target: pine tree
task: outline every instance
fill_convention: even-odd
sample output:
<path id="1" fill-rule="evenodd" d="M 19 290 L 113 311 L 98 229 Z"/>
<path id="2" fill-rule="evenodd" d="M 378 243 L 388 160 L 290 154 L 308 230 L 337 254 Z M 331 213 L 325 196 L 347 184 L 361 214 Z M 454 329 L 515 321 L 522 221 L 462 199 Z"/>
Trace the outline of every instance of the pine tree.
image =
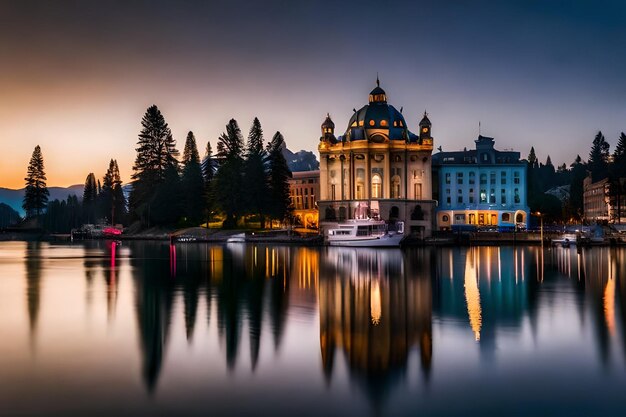
<path id="1" fill-rule="evenodd" d="M 87 223 L 95 223 L 95 218 L 96 202 L 98 194 L 96 179 L 94 174 L 90 173 L 87 177 L 85 183 L 83 193 L 83 217 Z"/>
<path id="2" fill-rule="evenodd" d="M 289 179 L 293 176 L 282 153 L 284 145 L 284 138 L 280 132 L 276 132 L 267 148 L 268 158 L 268 197 L 269 201 L 268 208 L 268 212 L 272 218 L 282 221 L 286 219 L 290 211 L 290 204 Z"/>
<path id="3" fill-rule="evenodd" d="M 184 193 L 184 211 L 188 224 L 197 225 L 201 222 L 203 214 L 204 204 L 204 182 L 200 160 L 195 138 L 193 132 L 190 131 L 187 136 L 183 156 L 183 170 L 181 182 Z"/>
<path id="4" fill-rule="evenodd" d="M 158 186 L 164 182 L 167 170 L 171 167 L 177 169 L 178 165 L 177 157 L 178 153 L 171 131 L 158 107 L 154 105 L 148 108 L 142 119 L 142 128 L 139 137 L 136 160 L 133 167 L 132 184 L 132 190 L 130 198 L 130 206 L 132 214 L 141 219 L 144 223 L 149 220 L 151 208 L 151 201 L 156 193 Z"/>
<path id="5" fill-rule="evenodd" d="M 572 177 L 570 187 L 570 196 L 568 210 L 571 216 L 578 220 L 582 219 L 583 213 L 583 184 L 587 171 L 587 165 L 583 162 L 581 157 L 578 154 L 575 160 L 571 165 L 572 171 Z"/>
<path id="6" fill-rule="evenodd" d="M 155 193 L 151 201 L 151 208 L 150 219 L 154 224 L 161 225 L 171 225 L 176 224 L 179 220 L 183 211 L 183 203 L 180 179 L 177 168 L 172 164 L 167 167 L 164 173 L 164 178 L 157 188 Z"/>
<path id="7" fill-rule="evenodd" d="M 528 159 L 528 163 L 531 168 L 534 168 L 537 162 L 537 160 L 535 152 L 534 147 L 531 147 L 530 154 L 529 152 Z"/>
<path id="8" fill-rule="evenodd" d="M 613 154 L 613 164 L 615 168 L 614 171 L 617 176 L 622 177 L 626 177 L 626 135 L 622 132 L 619 138 Z"/>
<path id="9" fill-rule="evenodd" d="M 48 202 L 49 192 L 46 185 L 46 176 L 44 170 L 44 162 L 40 146 L 37 145 L 32 154 L 27 171 L 25 195 L 23 201 L 23 206 L 27 217 L 39 216 L 46 207 Z"/>
<path id="10" fill-rule="evenodd" d="M 243 140 L 239 126 L 235 120 L 231 119 L 226 127 L 226 133 L 223 133 L 218 140 L 218 157 L 221 161 L 215 177 L 215 196 L 217 204 L 226 216 L 222 227 L 229 228 L 235 227 L 239 216 L 244 210 L 243 198 L 244 192 L 242 172 L 243 164 Z"/>
<path id="11" fill-rule="evenodd" d="M 550 156 L 548 154 L 546 161 L 545 166 L 553 166 Z"/>
<path id="12" fill-rule="evenodd" d="M 123 223 L 126 215 L 126 203 L 123 191 L 121 178 L 118 165 L 116 160 L 111 159 L 106 173 L 103 179 L 102 191 L 99 197 L 99 200 L 102 208 L 101 211 L 102 215 L 108 217 L 110 224 Z"/>
<path id="13" fill-rule="evenodd" d="M 595 182 L 607 177 L 608 173 L 609 150 L 610 146 L 606 141 L 601 131 L 599 131 L 595 137 L 590 151 L 588 163 L 588 167 L 591 172 L 593 181 Z"/>
<path id="14" fill-rule="evenodd" d="M 249 214 L 258 214 L 262 229 L 266 226 L 264 215 L 267 204 L 267 182 L 264 163 L 266 155 L 263 142 L 263 132 L 258 118 L 255 118 L 249 133 L 246 151 L 246 157 L 244 167 L 244 179 L 246 186 L 246 207 Z"/>
<path id="15" fill-rule="evenodd" d="M 213 189 L 214 185 L 214 177 L 215 173 L 214 168 L 214 162 L 212 156 L 212 148 L 209 140 L 206 147 L 204 162 L 202 167 L 204 182 L 204 192 L 205 212 L 207 227 L 208 229 L 211 217 L 211 214 L 215 208 L 215 204 L 214 202 L 215 198 Z"/>

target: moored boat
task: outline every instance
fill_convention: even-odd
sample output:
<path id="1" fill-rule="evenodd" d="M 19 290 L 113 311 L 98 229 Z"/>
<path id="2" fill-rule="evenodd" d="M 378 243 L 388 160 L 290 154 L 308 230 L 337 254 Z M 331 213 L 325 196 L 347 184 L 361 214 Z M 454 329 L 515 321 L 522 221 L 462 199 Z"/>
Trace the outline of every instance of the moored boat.
<path id="1" fill-rule="evenodd" d="M 365 247 L 399 247 L 401 241 L 404 237 L 404 222 L 399 222 L 387 223 L 381 220 L 365 219 L 367 220 L 349 220 L 341 223 L 335 228 L 329 229 L 326 237 L 329 245 L 334 246 Z"/>

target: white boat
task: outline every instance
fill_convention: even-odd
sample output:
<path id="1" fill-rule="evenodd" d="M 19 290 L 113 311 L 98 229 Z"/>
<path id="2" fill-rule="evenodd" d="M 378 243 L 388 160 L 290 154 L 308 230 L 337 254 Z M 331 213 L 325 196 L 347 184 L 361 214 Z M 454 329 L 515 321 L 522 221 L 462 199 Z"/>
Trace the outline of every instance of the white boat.
<path id="1" fill-rule="evenodd" d="M 553 245 L 565 247 L 569 247 L 571 245 L 576 245 L 577 241 L 577 237 L 576 234 L 570 233 L 565 233 L 567 234 L 563 234 L 560 238 L 556 239 L 552 239 L 551 243 Z"/>
<path id="2" fill-rule="evenodd" d="M 231 236 L 227 239 L 226 243 L 245 243 L 246 241 L 245 233 L 238 233 L 240 234 L 235 234 Z"/>
<path id="3" fill-rule="evenodd" d="M 399 247 L 401 241 L 404 237 L 404 222 L 397 222 L 388 224 L 384 221 L 380 220 L 365 219 L 367 220 L 350 220 L 340 223 L 337 228 L 329 229 L 327 235 L 327 241 L 329 245 L 334 246 L 365 247 Z"/>

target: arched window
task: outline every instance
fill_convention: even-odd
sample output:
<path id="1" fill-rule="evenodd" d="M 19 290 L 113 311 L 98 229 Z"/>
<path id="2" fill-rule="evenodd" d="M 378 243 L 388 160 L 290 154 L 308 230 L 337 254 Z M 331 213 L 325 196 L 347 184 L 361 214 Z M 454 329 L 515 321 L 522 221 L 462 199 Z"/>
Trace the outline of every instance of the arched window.
<path id="1" fill-rule="evenodd" d="M 382 180 L 379 174 L 374 174 L 372 177 L 371 185 L 372 191 L 372 198 L 382 198 Z"/>
<path id="2" fill-rule="evenodd" d="M 391 180 L 391 198 L 401 198 L 401 193 L 400 178 L 398 175 L 394 175 Z"/>

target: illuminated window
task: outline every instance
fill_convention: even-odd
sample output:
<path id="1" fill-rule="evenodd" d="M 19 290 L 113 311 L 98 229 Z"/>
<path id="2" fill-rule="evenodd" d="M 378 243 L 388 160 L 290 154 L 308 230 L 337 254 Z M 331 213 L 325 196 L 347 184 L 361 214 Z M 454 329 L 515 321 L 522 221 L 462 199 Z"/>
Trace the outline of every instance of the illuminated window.
<path id="1" fill-rule="evenodd" d="M 480 203 L 486 203 L 487 201 L 487 196 L 486 189 L 482 188 L 481 187 L 480 194 Z"/>
<path id="2" fill-rule="evenodd" d="M 358 123 L 358 125 L 362 127 L 364 125 L 364 121 L 362 120 L 361 119 Z"/>
<path id="3" fill-rule="evenodd" d="M 354 121 L 351 125 L 351 127 L 357 127 L 357 121 Z"/>
<path id="4" fill-rule="evenodd" d="M 387 120 L 381 120 L 380 125 L 383 127 L 387 127 L 388 125 L 388 124 Z"/>
<path id="5" fill-rule="evenodd" d="M 375 173 L 372 177 L 372 198 L 381 198 L 382 196 L 382 183 L 380 175 L 376 174 Z"/>
<path id="6" fill-rule="evenodd" d="M 508 213 L 503 213 L 502 216 L 502 221 L 505 222 L 510 222 L 510 214 Z"/>
<path id="7" fill-rule="evenodd" d="M 369 123 L 370 126 L 374 126 L 375 125 L 375 121 L 374 120 L 370 120 Z"/>

